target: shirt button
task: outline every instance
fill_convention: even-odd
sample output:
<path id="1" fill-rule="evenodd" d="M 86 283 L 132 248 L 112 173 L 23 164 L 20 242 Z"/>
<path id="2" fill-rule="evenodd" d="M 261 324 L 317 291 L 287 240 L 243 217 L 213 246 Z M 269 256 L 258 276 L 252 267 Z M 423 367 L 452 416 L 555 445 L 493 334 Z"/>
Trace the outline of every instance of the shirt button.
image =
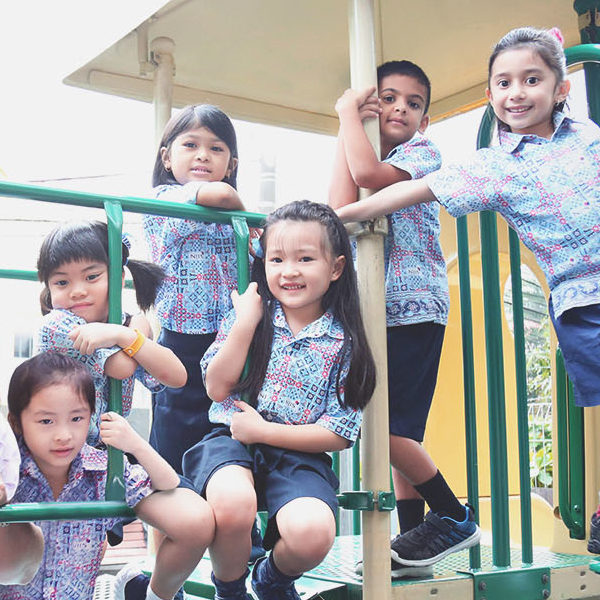
<path id="1" fill-rule="evenodd" d="M 271 414 L 267 414 L 265 418 L 266 418 L 267 421 L 272 421 L 273 418 Z"/>

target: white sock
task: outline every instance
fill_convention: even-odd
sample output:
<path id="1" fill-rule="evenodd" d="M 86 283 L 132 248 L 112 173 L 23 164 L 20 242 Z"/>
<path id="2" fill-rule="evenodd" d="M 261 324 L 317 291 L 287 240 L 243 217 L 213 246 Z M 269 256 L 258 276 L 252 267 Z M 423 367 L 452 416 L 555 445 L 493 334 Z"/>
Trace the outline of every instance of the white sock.
<path id="1" fill-rule="evenodd" d="M 150 585 L 148 585 L 146 596 L 146 600 L 172 600 L 170 599 L 164 599 L 155 594 L 151 589 Z"/>

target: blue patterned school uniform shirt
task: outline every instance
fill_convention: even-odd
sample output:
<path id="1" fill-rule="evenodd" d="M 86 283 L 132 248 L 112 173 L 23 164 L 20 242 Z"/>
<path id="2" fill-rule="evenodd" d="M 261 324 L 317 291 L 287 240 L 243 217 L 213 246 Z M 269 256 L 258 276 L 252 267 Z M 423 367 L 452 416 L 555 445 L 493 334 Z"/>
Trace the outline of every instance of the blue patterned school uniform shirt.
<path id="1" fill-rule="evenodd" d="M 499 135 L 499 146 L 478 150 L 469 161 L 447 167 L 426 177 L 428 185 L 441 204 L 455 217 L 478 211 L 489 210 L 499 212 L 516 232 L 521 240 L 534 254 L 547 279 L 556 318 L 570 308 L 600 303 L 600 129 L 592 121 L 582 122 L 575 121 L 560 112 L 554 115 L 555 129 L 551 139 L 502 131 Z"/>
<path id="2" fill-rule="evenodd" d="M 143 221 L 145 236 L 150 249 L 152 261 L 162 266 L 166 273 L 166 278 L 158 293 L 156 305 L 157 316 L 162 326 L 174 332 L 190 334 L 204 334 L 216 332 L 223 317 L 232 307 L 230 294 L 237 286 L 237 272 L 234 236 L 232 226 L 163 216 L 145 215 Z M 195 204 L 197 192 L 204 182 L 191 182 L 184 185 L 164 185 L 154 188 L 154 196 L 159 200 Z"/>
<path id="3" fill-rule="evenodd" d="M 67 310 L 61 309 L 54 309 L 43 318 L 38 335 L 38 352 L 55 351 L 65 354 L 85 364 L 92 376 L 94 382 L 96 402 L 95 411 L 91 418 L 87 443 L 96 447 L 100 442 L 100 415 L 108 411 L 110 388 L 109 377 L 105 376 L 104 369 L 106 361 L 114 354 L 122 350 L 119 346 L 113 346 L 109 348 L 99 348 L 89 355 L 82 354 L 74 348 L 72 340 L 68 336 L 75 327 L 87 323 L 84 319 Z M 151 391 L 158 391 L 165 387 L 139 365 L 133 376 L 122 380 L 122 413 L 126 418 L 131 412 L 134 384 L 136 379 Z"/>
<path id="4" fill-rule="evenodd" d="M 0 599 L 5 600 L 92 600 L 96 578 L 98 574 L 106 532 L 123 519 L 116 517 L 71 521 L 43 521 L 35 523 L 42 528 L 45 544 L 42 562 L 33 580 L 27 585 L 0 586 Z M 107 460 L 106 452 L 85 445 L 71 465 L 67 483 L 56 501 L 48 482 L 21 439 L 21 462 L 20 482 L 12 502 L 72 502 L 104 500 Z M 153 492 L 149 476 L 140 465 L 130 465 L 125 458 L 124 467 L 124 478 L 126 485 L 126 502 L 132 508 Z"/>
<path id="5" fill-rule="evenodd" d="M 258 396 L 256 409 L 265 420 L 292 425 L 317 424 L 352 442 L 357 438 L 362 418 L 361 410 L 341 407 L 336 394 L 336 380 L 339 369 L 342 369 L 342 388 L 340 395 L 343 401 L 343 381 L 349 365 L 340 363 L 339 353 L 344 341 L 343 327 L 329 311 L 294 336 L 287 323 L 281 306 L 276 302 L 273 315 L 274 330 L 271 354 L 262 388 Z M 213 402 L 209 411 L 210 422 L 231 425 L 231 416 L 237 411 L 233 402 L 240 399 L 238 394 L 229 397 L 220 403 Z M 222 324 L 214 343 L 208 349 L 201 362 L 201 366 L 204 378 L 209 363 L 223 344 L 235 320 L 235 311 L 232 310 Z"/>
<path id="6" fill-rule="evenodd" d="M 440 228 L 438 203 L 430 202 L 409 207 L 388 215 L 388 232 L 384 244 L 384 256 L 386 268 L 386 321 L 388 327 L 428 322 L 433 322 L 446 325 L 449 308 L 449 297 L 446 266 L 439 240 Z M 439 169 L 441 165 L 441 155 L 436 146 L 418 131 L 412 139 L 394 148 L 383 161 L 410 174 L 414 180 Z"/>

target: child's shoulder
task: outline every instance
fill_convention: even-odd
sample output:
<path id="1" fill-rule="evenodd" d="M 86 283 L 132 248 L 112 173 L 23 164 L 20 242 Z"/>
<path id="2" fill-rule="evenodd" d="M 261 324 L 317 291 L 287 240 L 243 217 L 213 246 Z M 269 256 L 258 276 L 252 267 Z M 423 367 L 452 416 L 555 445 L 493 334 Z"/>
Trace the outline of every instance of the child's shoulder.
<path id="1" fill-rule="evenodd" d="M 416 132 L 412 138 L 394 147 L 391 151 L 389 155 L 390 156 L 397 152 L 405 152 L 403 153 L 416 152 L 424 149 L 442 156 L 436 144 L 430 139 L 420 132 Z"/>

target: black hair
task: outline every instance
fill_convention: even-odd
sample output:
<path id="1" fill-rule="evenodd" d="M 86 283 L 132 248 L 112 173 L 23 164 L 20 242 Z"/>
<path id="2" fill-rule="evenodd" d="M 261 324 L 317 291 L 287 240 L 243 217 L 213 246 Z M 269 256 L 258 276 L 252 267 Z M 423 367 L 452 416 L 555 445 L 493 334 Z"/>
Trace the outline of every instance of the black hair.
<path id="1" fill-rule="evenodd" d="M 413 78 L 419 83 L 425 87 L 426 91 L 425 105 L 423 114 L 426 115 L 430 106 L 431 94 L 431 84 L 429 79 L 423 70 L 413 62 L 406 60 L 399 61 L 395 60 L 382 63 L 377 69 L 377 75 L 378 87 L 383 78 L 392 75 L 405 75 Z"/>
<path id="2" fill-rule="evenodd" d="M 186 106 L 170 118 L 166 126 L 159 144 L 153 172 L 152 185 L 174 184 L 178 183 L 171 171 L 165 168 L 162 157 L 162 148 L 166 148 L 169 153 L 173 141 L 180 135 L 188 130 L 205 127 L 211 131 L 226 144 L 230 152 L 232 165 L 230 174 L 221 180 L 236 189 L 237 181 L 237 165 L 238 153 L 236 133 L 232 123 L 228 116 L 216 106 L 208 104 Z M 235 165 L 233 159 L 237 159 Z"/>
<path id="3" fill-rule="evenodd" d="M 11 377 L 8 389 L 8 404 L 9 418 L 12 426 L 20 426 L 22 412 L 27 408 L 33 395 L 42 389 L 52 385 L 61 384 L 70 385 L 89 406 L 92 415 L 95 410 L 95 388 L 91 374 L 83 363 L 67 355 L 54 351 L 41 353 L 23 362 L 16 368 Z"/>
<path id="4" fill-rule="evenodd" d="M 106 224 L 99 221 L 80 221 L 82 222 L 67 223 L 57 227 L 45 238 L 40 249 L 37 264 L 38 278 L 45 286 L 40 295 L 42 314 L 47 314 L 52 308 L 51 298 L 48 281 L 54 271 L 66 263 L 85 260 L 98 261 L 108 265 L 109 261 L 108 246 L 108 229 Z M 133 279 L 137 303 L 142 310 L 146 311 L 154 304 L 158 290 L 165 277 L 164 270 L 158 265 L 145 261 L 129 258 L 129 244 L 122 242 L 122 265 L 127 265 Z"/>
<path id="5" fill-rule="evenodd" d="M 496 44 L 489 59 L 488 66 L 488 89 L 490 85 L 492 69 L 495 61 L 502 52 L 527 47 L 537 53 L 544 62 L 553 72 L 556 77 L 557 85 L 561 83 L 567 79 L 567 70 L 565 53 L 561 42 L 553 30 L 539 29 L 531 27 L 523 27 L 511 30 Z M 559 112 L 563 110 L 567 100 L 555 104 L 554 112 Z M 499 128 L 509 130 L 508 126 L 497 118 Z"/>
<path id="6" fill-rule="evenodd" d="M 341 322 L 344 332 L 344 341 L 338 356 L 340 366 L 348 359 L 350 366 L 345 381 L 341 381 L 341 368 L 337 371 L 336 392 L 340 405 L 358 409 L 363 408 L 371 398 L 375 384 L 375 364 L 367 341 L 360 309 L 357 284 L 349 238 L 343 225 L 335 213 L 328 205 L 301 200 L 284 205 L 268 215 L 260 241 L 263 256 L 265 252 L 270 228 L 280 221 L 316 222 L 323 226 L 326 234 L 326 242 L 333 257 L 344 256 L 345 265 L 339 278 L 331 283 L 322 300 L 323 308 L 331 313 Z M 252 280 L 257 282 L 264 309 L 262 318 L 257 328 L 250 347 L 250 365 L 247 376 L 240 381 L 235 391 L 248 393 L 251 404 L 255 404 L 264 380 L 270 357 L 273 337 L 272 319 L 274 307 L 274 298 L 267 285 L 263 258 L 256 257 L 254 261 L 252 271 Z M 344 400 L 340 397 L 343 388 Z"/>

